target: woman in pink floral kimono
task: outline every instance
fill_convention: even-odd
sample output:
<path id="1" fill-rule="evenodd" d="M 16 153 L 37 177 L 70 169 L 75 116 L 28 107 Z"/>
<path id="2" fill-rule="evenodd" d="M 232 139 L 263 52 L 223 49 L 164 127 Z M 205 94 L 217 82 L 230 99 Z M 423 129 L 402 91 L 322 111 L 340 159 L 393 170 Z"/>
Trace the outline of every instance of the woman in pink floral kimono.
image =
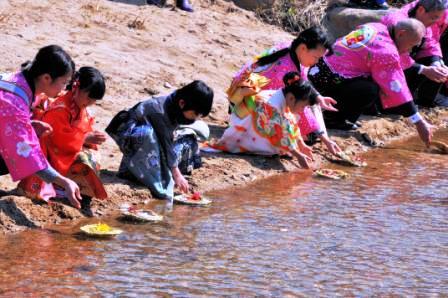
<path id="1" fill-rule="evenodd" d="M 33 61 L 25 65 L 21 72 L 0 75 L 0 174 L 4 175 L 9 173 L 15 182 L 31 175 L 36 174 L 46 182 L 58 184 L 65 189 L 68 198 L 73 206 L 80 208 L 80 202 L 81 198 L 78 186 L 71 180 L 61 175 L 50 166 L 42 152 L 37 134 L 51 133 L 51 127 L 39 121 L 32 122 L 30 109 L 34 102 L 35 95 L 43 93 L 51 97 L 56 96 L 65 86 L 73 74 L 74 64 L 69 55 L 59 46 L 52 45 L 41 48 Z"/>
<path id="2" fill-rule="evenodd" d="M 233 82 L 240 80 L 241 76 L 248 72 L 260 75 L 268 79 L 268 83 L 263 86 L 261 90 L 277 90 L 284 87 L 283 77 L 286 73 L 294 71 L 298 72 L 302 80 L 307 80 L 307 76 L 308 68 L 312 66 L 331 48 L 326 35 L 319 27 L 312 27 L 301 32 L 297 38 L 291 43 L 283 43 L 279 44 L 258 56 L 255 61 L 248 62 L 235 76 Z M 318 94 L 316 103 L 321 104 L 307 107 L 298 114 L 298 118 L 300 130 L 303 137 L 309 144 L 313 144 L 316 138 L 320 137 L 331 153 L 335 154 L 341 150 L 337 144 L 328 137 L 320 108 L 320 106 L 328 110 L 336 110 L 331 106 L 336 102 L 332 99 Z"/>

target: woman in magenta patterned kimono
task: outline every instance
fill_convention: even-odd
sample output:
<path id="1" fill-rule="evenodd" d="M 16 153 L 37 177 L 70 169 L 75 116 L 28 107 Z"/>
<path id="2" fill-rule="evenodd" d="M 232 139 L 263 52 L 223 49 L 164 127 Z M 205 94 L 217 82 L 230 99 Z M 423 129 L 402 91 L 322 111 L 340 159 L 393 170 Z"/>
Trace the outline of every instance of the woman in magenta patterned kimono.
<path id="1" fill-rule="evenodd" d="M 407 85 L 404 73 L 401 66 L 400 54 L 405 53 L 420 43 L 425 31 L 423 24 L 417 20 L 408 18 L 389 28 L 381 23 L 369 23 L 359 27 L 347 35 L 337 39 L 333 47 L 333 54 L 326 56 L 310 69 L 308 76 L 318 91 L 325 95 L 334 97 L 337 101 L 338 112 L 325 115 L 326 124 L 332 126 L 342 126 L 355 123 L 363 110 L 374 102 L 379 97 L 383 108 L 393 113 L 408 117 L 415 126 L 422 140 L 429 146 L 432 136 L 431 127 L 422 117 L 413 101 L 412 95 Z"/>
<path id="2" fill-rule="evenodd" d="M 430 107 L 436 105 L 436 96 L 439 90 L 448 77 L 448 68 L 444 67 L 442 51 L 440 44 L 441 35 L 445 30 L 447 26 L 447 14 L 448 2 L 444 0 L 416 0 L 385 16 L 380 21 L 387 26 L 395 25 L 399 21 L 408 18 L 414 18 L 422 22 L 426 28 L 426 32 L 423 39 L 422 43 L 414 48 L 411 53 L 405 53 L 401 55 L 402 60 L 402 64 L 410 90 L 416 95 L 415 99 L 418 104 L 423 106 Z"/>
<path id="3" fill-rule="evenodd" d="M 59 46 L 52 45 L 41 48 L 33 61 L 24 65 L 21 72 L 0 75 L 0 174 L 4 175 L 9 173 L 15 182 L 36 173 L 40 178 L 49 183 L 55 183 L 66 189 L 66 194 L 72 205 L 80 209 L 81 198 L 78 186 L 71 180 L 62 176 L 49 165 L 41 149 L 37 134 L 51 133 L 51 127 L 39 121 L 31 121 L 31 107 L 34 103 L 35 96 L 44 93 L 51 97 L 56 96 L 65 86 L 73 74 L 74 64 L 69 55 Z"/>
<path id="4" fill-rule="evenodd" d="M 301 32 L 297 38 L 291 43 L 281 43 L 258 56 L 254 62 L 247 63 L 235 76 L 233 81 L 238 81 L 242 74 L 249 72 L 258 74 L 268 79 L 269 83 L 261 88 L 263 90 L 278 90 L 284 87 L 283 76 L 289 72 L 295 71 L 301 74 L 301 79 L 307 80 L 307 76 L 308 68 L 314 65 L 331 47 L 325 33 L 319 27 L 312 27 Z M 318 135 L 326 145 L 329 151 L 334 154 L 340 151 L 339 146 L 328 137 L 320 108 L 317 104 L 312 107 L 306 107 L 303 111 L 298 114 L 298 118 L 301 135 L 307 140 L 309 144 L 313 144 Z M 318 94 L 317 101 L 323 108 L 332 111 L 336 110 L 332 106 L 335 102 L 333 99 L 319 95 Z"/>

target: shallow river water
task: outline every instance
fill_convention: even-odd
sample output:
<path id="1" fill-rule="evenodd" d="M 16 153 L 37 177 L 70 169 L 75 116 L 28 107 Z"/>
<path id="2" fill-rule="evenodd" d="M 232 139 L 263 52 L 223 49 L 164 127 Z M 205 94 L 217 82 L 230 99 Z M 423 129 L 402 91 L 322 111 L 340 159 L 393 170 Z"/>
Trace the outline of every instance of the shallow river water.
<path id="1" fill-rule="evenodd" d="M 33 230 L 14 235 L 0 236 L 0 296 L 80 296 L 133 297 L 172 296 L 176 297 L 219 296 L 260 297 L 409 295 L 434 296 L 448 296 L 448 155 L 427 153 L 417 140 L 392 145 L 405 150 L 389 149 L 375 150 L 364 156 L 369 165 L 365 168 L 331 167 L 343 169 L 350 173 L 350 177 L 342 181 L 315 179 L 307 172 L 287 174 L 258 182 L 247 187 L 212 193 L 215 202 L 208 209 L 176 205 L 163 223 L 136 225 L 128 224 L 109 218 L 104 221 L 126 232 L 111 240 L 87 239 L 74 234 L 82 223 L 99 221 L 95 219 L 46 230 Z M 438 132 L 438 140 L 448 141 L 448 131 Z M 158 202 L 157 208 L 162 208 L 163 202 Z"/>

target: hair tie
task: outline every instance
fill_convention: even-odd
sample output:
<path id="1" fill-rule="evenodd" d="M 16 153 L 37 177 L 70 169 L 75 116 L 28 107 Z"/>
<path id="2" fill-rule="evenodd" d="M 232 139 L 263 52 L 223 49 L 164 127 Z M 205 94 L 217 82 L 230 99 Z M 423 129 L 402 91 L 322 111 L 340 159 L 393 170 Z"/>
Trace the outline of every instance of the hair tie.
<path id="1" fill-rule="evenodd" d="M 287 80 L 287 82 L 289 86 L 293 84 L 295 82 L 300 81 L 300 76 L 296 75 L 294 77 Z"/>
<path id="2" fill-rule="evenodd" d="M 76 79 L 72 84 L 72 89 L 73 89 L 77 88 L 80 84 L 79 79 Z"/>

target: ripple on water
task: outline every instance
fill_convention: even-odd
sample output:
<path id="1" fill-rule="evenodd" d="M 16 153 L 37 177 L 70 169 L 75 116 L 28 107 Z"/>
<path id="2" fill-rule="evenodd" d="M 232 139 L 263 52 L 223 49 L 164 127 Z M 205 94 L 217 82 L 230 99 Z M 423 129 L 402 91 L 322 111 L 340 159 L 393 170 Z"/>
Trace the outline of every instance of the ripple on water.
<path id="1" fill-rule="evenodd" d="M 33 231 L 0 239 L 0 295 L 36 295 L 128 297 L 166 296 L 182 297 L 201 296 L 264 296 L 279 297 L 314 296 L 383 296 L 390 295 L 409 296 L 448 295 L 448 177 L 447 156 L 410 151 L 413 145 L 403 150 L 374 151 L 367 158 L 369 166 L 365 168 L 342 168 L 351 174 L 349 179 L 338 181 L 315 179 L 303 174 L 294 174 L 271 178 L 247 189 L 237 189 L 215 193 L 215 202 L 210 208 L 192 208 L 177 205 L 163 224 L 131 225 L 114 222 L 127 232 L 110 241 L 80 240 L 70 235 Z"/>

